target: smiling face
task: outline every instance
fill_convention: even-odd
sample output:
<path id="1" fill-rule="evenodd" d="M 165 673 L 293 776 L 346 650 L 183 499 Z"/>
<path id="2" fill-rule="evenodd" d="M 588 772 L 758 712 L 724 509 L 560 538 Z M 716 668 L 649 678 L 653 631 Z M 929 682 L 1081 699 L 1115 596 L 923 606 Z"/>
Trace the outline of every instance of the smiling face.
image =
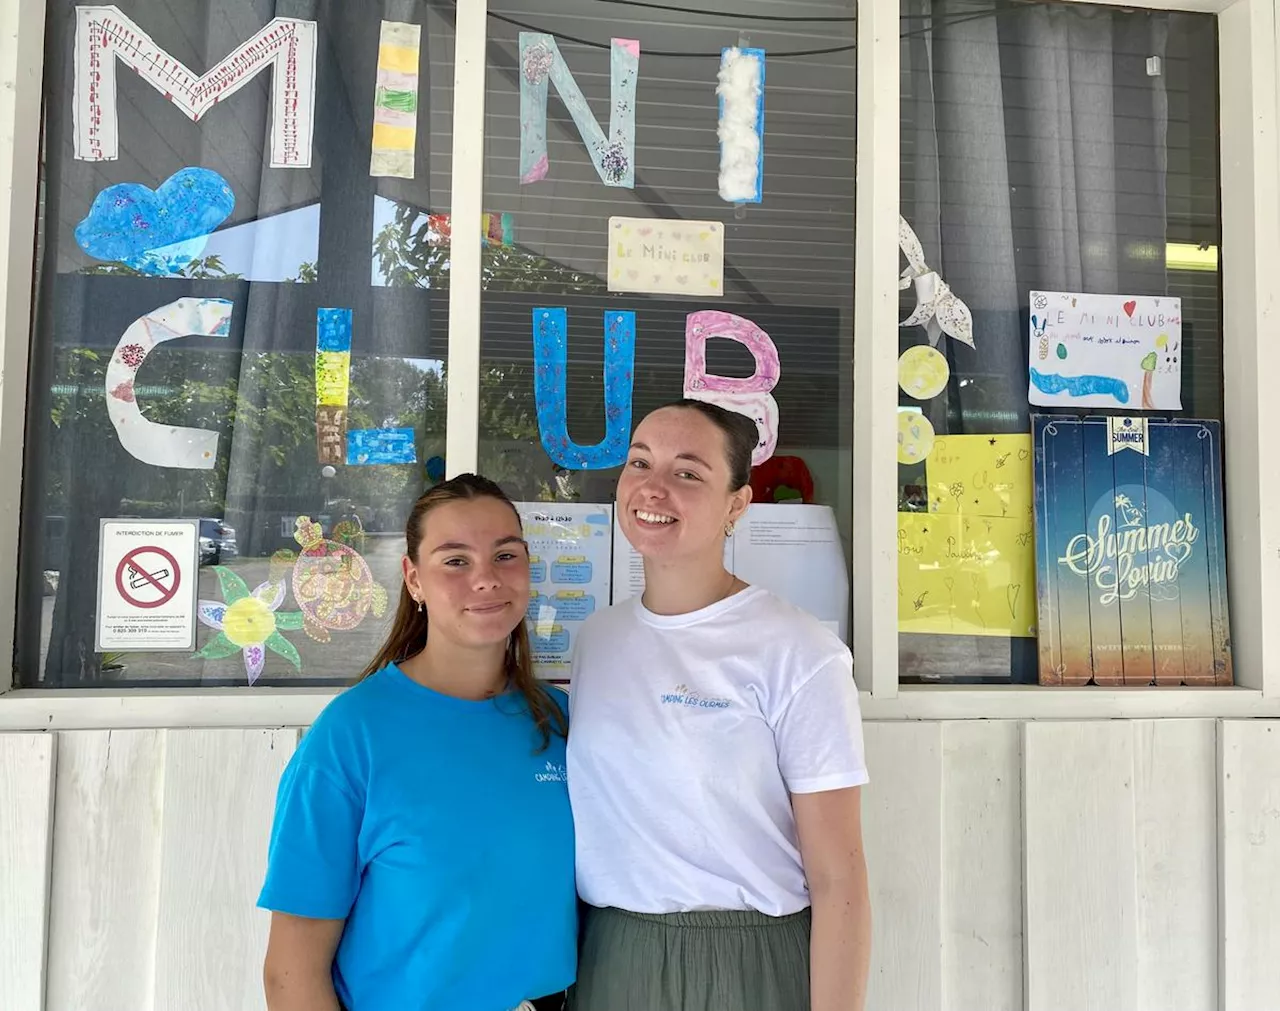
<path id="1" fill-rule="evenodd" d="M 504 642 L 524 618 L 529 598 L 530 581 L 528 552 L 517 515 L 509 504 L 487 496 L 464 501 L 450 501 L 431 508 L 422 519 L 422 537 L 415 559 L 403 559 L 405 583 L 412 595 L 426 605 L 431 637 L 441 635 L 460 646 L 478 648 Z"/>
<path id="2" fill-rule="evenodd" d="M 668 563 L 703 558 L 718 565 L 721 561 L 726 526 L 736 522 L 750 502 L 750 487 L 732 490 L 725 436 L 716 425 L 698 412 L 679 408 L 664 408 L 649 415 L 637 428 L 616 492 L 621 526 L 629 542 L 645 558 Z"/>

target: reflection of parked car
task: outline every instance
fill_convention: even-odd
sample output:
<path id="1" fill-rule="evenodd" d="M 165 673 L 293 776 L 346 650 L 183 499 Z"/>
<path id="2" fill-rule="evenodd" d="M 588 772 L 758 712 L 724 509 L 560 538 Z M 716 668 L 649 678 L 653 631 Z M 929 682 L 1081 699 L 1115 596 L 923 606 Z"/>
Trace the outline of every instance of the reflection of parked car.
<path id="1" fill-rule="evenodd" d="M 218 519 L 203 518 L 199 519 L 199 548 L 201 565 L 217 565 L 236 557 L 237 551 L 235 530 Z"/>

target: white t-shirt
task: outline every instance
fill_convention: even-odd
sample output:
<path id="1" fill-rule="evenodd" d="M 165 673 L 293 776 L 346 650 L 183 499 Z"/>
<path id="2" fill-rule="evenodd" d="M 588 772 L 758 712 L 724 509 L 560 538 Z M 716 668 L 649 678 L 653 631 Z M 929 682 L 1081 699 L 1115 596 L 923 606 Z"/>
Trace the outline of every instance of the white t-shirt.
<path id="1" fill-rule="evenodd" d="M 579 895 L 588 903 L 650 914 L 709 909 L 754 910 L 777 917 L 810 906 L 789 795 L 858 786 L 867 782 L 858 699 L 848 647 L 817 621 L 764 589 L 751 587 L 704 609 L 675 617 L 648 612 L 638 597 L 594 615 L 580 631 L 574 657 L 567 769 L 575 822 Z"/>

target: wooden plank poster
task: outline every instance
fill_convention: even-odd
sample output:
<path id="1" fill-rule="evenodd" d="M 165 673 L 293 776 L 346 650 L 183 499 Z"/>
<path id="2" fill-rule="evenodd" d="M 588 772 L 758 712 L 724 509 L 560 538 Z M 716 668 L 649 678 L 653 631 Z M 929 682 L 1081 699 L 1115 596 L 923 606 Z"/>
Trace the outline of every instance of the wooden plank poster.
<path id="1" fill-rule="evenodd" d="M 1232 669 L 1227 603 L 1220 422 L 1112 417 L 1079 418 L 1033 415 L 1036 552 L 1040 683 L 1050 685 L 1231 685 Z"/>

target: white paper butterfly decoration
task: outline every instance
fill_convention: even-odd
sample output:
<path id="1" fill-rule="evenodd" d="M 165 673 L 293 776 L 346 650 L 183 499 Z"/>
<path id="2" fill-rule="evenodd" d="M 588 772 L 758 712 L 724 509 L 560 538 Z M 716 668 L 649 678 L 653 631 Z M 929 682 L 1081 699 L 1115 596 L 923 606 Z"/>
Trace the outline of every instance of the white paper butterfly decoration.
<path id="1" fill-rule="evenodd" d="M 923 326 L 932 346 L 937 346 L 943 333 L 974 348 L 972 316 L 968 307 L 926 263 L 922 246 L 910 224 L 900 214 L 899 221 L 899 245 L 909 264 L 901 273 L 899 287 L 902 291 L 914 285 L 918 304 L 913 313 L 901 323 L 900 327 Z"/>

